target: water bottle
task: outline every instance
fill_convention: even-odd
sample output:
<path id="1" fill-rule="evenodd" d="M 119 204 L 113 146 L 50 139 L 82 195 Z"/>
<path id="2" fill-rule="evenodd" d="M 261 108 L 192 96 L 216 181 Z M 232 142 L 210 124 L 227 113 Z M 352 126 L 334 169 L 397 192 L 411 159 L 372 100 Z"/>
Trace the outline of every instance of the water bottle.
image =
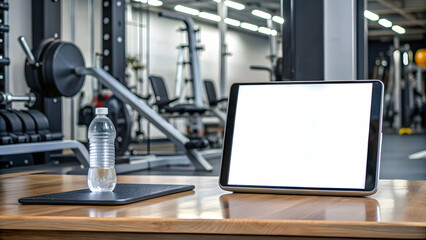
<path id="1" fill-rule="evenodd" d="M 116 135 L 115 127 L 111 121 L 107 116 L 108 112 L 108 108 L 96 108 L 96 116 L 92 121 L 89 127 L 88 132 L 90 159 L 90 168 L 88 174 L 88 186 L 92 192 L 112 192 L 116 185 L 115 158 L 115 147 L 114 143 Z"/>

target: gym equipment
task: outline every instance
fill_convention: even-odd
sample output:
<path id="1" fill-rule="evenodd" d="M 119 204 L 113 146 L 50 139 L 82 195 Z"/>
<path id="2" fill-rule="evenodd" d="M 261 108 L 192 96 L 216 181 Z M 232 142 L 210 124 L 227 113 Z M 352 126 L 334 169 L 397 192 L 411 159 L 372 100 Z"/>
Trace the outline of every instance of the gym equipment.
<path id="1" fill-rule="evenodd" d="M 32 107 L 34 104 L 36 100 L 35 94 L 31 93 L 27 96 L 15 96 L 9 93 L 6 93 L 0 92 L 0 104 L 7 105 L 10 103 L 15 102 L 26 102 L 28 107 Z"/>
<path id="2" fill-rule="evenodd" d="M 31 110 L 23 111 L 23 112 L 27 113 L 34 121 L 35 125 L 35 129 L 37 133 L 41 136 L 41 141 L 51 141 L 60 140 L 63 138 L 63 134 L 60 132 L 50 132 L 49 127 L 49 122 L 47 118 L 44 114 L 39 111 L 34 109 L 29 109 Z"/>
<path id="3" fill-rule="evenodd" d="M 60 132 L 50 132 L 49 128 L 49 124 L 46 116 L 37 110 L 17 111 L 19 110 L 0 110 L 0 136 L 2 137 L 1 144 L 23 143 L 47 141 L 60 140 L 63 138 L 63 134 Z"/>
<path id="4" fill-rule="evenodd" d="M 269 67 L 256 65 L 254 65 L 250 66 L 251 71 L 252 70 L 256 70 L 267 71 L 269 74 L 269 78 L 271 82 L 274 81 L 275 81 L 274 75 L 273 73 L 273 69 Z"/>
<path id="5" fill-rule="evenodd" d="M 40 134 L 36 132 L 36 128 L 34 119 L 27 113 L 25 112 L 15 110 L 11 111 L 21 120 L 22 124 L 22 129 L 25 134 L 27 134 L 30 142 L 40 142 L 41 140 L 41 136 Z"/>
<path id="6" fill-rule="evenodd" d="M 84 81 L 84 76 L 72 74 L 72 70 L 78 67 L 84 67 L 84 59 L 79 50 L 76 46 L 70 43 L 61 42 L 60 40 L 50 39 L 46 39 L 42 41 L 38 49 L 32 54 L 30 49 L 24 38 L 21 35 L 18 40 L 27 56 L 25 67 L 25 74 L 27 83 L 30 88 L 36 92 L 48 97 L 62 97 L 60 96 L 70 97 L 79 92 L 83 85 Z M 55 81 L 55 79 L 60 79 L 60 81 Z"/>
<path id="7" fill-rule="evenodd" d="M 425 113 L 424 111 L 426 104 L 424 84 L 422 78 L 422 68 L 413 64 L 413 55 L 409 45 L 399 46 L 399 38 L 394 38 L 394 45 L 390 47 L 390 51 L 389 80 L 386 82 L 384 112 L 384 119 L 388 121 L 391 127 L 401 134 L 410 134 L 416 131 L 420 131 L 425 122 Z M 417 80 L 415 77 L 415 73 L 417 73 Z"/>
<path id="8" fill-rule="evenodd" d="M 172 103 L 180 99 L 179 98 L 169 99 L 167 90 L 166 86 L 162 77 L 158 76 L 151 76 L 149 77 L 155 96 L 155 101 L 156 99 L 155 105 L 158 106 L 159 112 L 164 113 L 171 113 L 171 114 L 175 113 L 184 114 L 186 113 L 191 115 L 196 114 L 202 114 L 208 110 L 203 107 L 198 107 L 192 104 L 181 104 L 169 105 Z"/>
<path id="9" fill-rule="evenodd" d="M 74 94 L 80 91 L 82 84 L 82 79 L 84 82 L 84 76 L 89 75 L 93 76 L 99 80 L 99 82 L 111 90 L 116 98 L 129 105 L 141 115 L 147 119 L 161 131 L 175 144 L 178 149 L 183 151 L 196 168 L 211 171 L 212 167 L 200 153 L 195 148 L 189 148 L 193 145 L 187 145 L 190 141 L 187 137 L 182 134 L 138 97 L 104 70 L 99 68 L 86 68 L 84 64 L 84 58 L 77 46 L 71 43 L 64 42 L 57 40 L 50 44 L 41 46 L 44 49 L 37 49 L 36 52 L 46 52 L 39 58 L 35 58 L 30 50 L 23 37 L 18 37 L 27 56 L 27 62 L 26 67 L 29 76 L 42 76 L 43 79 L 37 77 L 32 80 L 37 80 L 49 85 L 45 87 L 57 90 L 55 94 L 64 94 L 64 96 Z M 174 164 L 172 160 L 167 164 Z M 61 61 L 61 64 L 56 64 Z"/>
<path id="10" fill-rule="evenodd" d="M 209 111 L 217 117 L 218 117 L 220 121 L 224 124 L 226 121 L 226 113 L 225 115 L 226 110 L 224 111 L 218 107 L 218 103 L 225 102 L 229 99 L 225 98 L 218 99 L 216 93 L 215 87 L 213 82 L 209 80 L 204 80 L 204 84 L 207 96 L 208 102 L 210 107 Z"/>
<path id="11" fill-rule="evenodd" d="M 18 39 L 25 52 L 27 53 L 27 58 L 25 68 L 27 84 L 35 91 L 47 97 L 62 97 L 60 96 L 71 97 L 78 93 L 83 86 L 85 77 L 73 74 L 72 70 L 75 68 L 85 66 L 84 59 L 77 46 L 70 43 L 61 42 L 60 40 L 50 39 L 44 40 L 36 51 L 34 56 L 28 53 L 31 52 L 28 45 L 25 41 L 23 37 L 19 37 Z M 117 120 L 114 123 L 117 128 L 117 132 L 124 135 L 116 138 L 116 155 L 122 155 L 127 149 L 130 143 L 130 135 L 131 125 L 130 116 L 127 109 L 121 111 L 115 107 L 113 113 L 117 113 L 111 118 Z M 126 121 L 120 121 L 120 117 L 124 117 Z M 123 102 L 117 104 L 124 106 Z M 85 119 L 90 124 L 91 120 Z M 59 78 L 61 81 L 54 81 Z M 64 59 L 71 60 L 68 62 Z"/>
<path id="12" fill-rule="evenodd" d="M 45 152 L 55 151 L 59 150 L 68 149 L 72 149 L 76 157 L 82 165 L 83 167 L 88 168 L 89 166 L 89 154 L 87 148 L 81 143 L 77 141 L 73 140 L 66 140 L 64 141 L 54 141 L 42 142 L 28 143 L 12 144 L 0 146 L 0 156 L 5 156 L 10 155 L 30 153 Z"/>
<path id="13" fill-rule="evenodd" d="M 186 28 L 184 29 L 187 33 L 187 41 L 188 45 L 184 47 L 188 49 L 189 62 L 188 63 L 190 67 L 190 78 L 189 80 L 192 84 L 192 91 L 194 103 L 192 104 L 199 108 L 204 108 L 204 104 L 203 100 L 204 96 L 202 85 L 202 81 L 201 77 L 199 60 L 198 56 L 197 49 L 201 49 L 197 45 L 196 32 L 193 19 L 189 16 L 181 15 L 169 12 L 159 12 L 158 16 L 182 21 L 185 24 Z M 200 116 L 191 121 L 191 128 L 198 130 L 203 133 L 204 129 Z"/>
<path id="14" fill-rule="evenodd" d="M 0 110 L 0 115 L 4 120 L 6 124 L 6 128 L 9 135 L 12 139 L 13 143 L 26 143 L 30 142 L 28 135 L 23 132 L 23 126 L 21 121 L 18 116 L 14 113 L 7 110 Z"/>
<path id="15" fill-rule="evenodd" d="M 224 98 L 218 99 L 216 93 L 215 87 L 213 82 L 210 80 L 204 80 L 204 85 L 206 90 L 208 101 L 210 106 L 213 107 L 217 106 L 218 104 L 222 102 L 226 102 L 228 99 L 229 98 Z"/>
<path id="16" fill-rule="evenodd" d="M 108 108 L 108 117 L 113 123 L 116 129 L 116 133 L 117 133 L 115 142 L 116 156 L 120 156 L 124 154 L 127 150 L 130 144 L 131 138 L 131 119 L 130 114 L 125 104 L 114 96 L 112 96 L 106 100 L 102 107 Z"/>
<path id="17" fill-rule="evenodd" d="M 6 123 L 2 117 L 0 117 L 0 145 L 12 144 L 13 142 L 13 140 L 11 136 L 10 137 L 7 131 Z"/>
<path id="18" fill-rule="evenodd" d="M 275 65 L 273 65 L 273 67 L 262 66 L 258 65 L 254 65 L 250 66 L 250 69 L 253 70 L 267 71 L 269 74 L 269 80 L 272 81 L 284 81 L 285 79 L 283 78 L 282 71 L 282 63 L 283 59 L 282 58 L 278 58 Z"/>

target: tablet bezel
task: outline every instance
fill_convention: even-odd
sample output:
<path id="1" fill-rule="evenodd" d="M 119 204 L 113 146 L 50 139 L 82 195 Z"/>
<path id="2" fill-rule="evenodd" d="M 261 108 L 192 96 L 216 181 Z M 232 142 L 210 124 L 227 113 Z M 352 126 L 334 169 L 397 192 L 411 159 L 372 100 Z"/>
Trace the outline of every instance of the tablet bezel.
<path id="1" fill-rule="evenodd" d="M 237 192 L 277 193 L 302 194 L 335 195 L 340 195 L 363 196 L 372 194 L 376 192 L 379 176 L 380 157 L 381 153 L 382 131 L 382 123 L 383 103 L 384 87 L 382 82 L 377 80 L 360 80 L 356 81 L 313 81 L 301 82 L 297 81 L 291 82 L 275 82 L 253 83 L 234 83 L 231 87 L 228 104 L 227 120 L 225 128 L 225 132 L 223 148 L 222 163 L 219 184 L 222 189 Z M 370 127 L 368 145 L 366 179 L 364 189 L 338 188 L 323 188 L 301 187 L 277 186 L 228 185 L 229 170 L 233 138 L 233 133 L 235 122 L 235 118 L 238 96 L 238 91 L 240 86 L 249 85 L 271 85 L 276 84 L 289 85 L 294 84 L 298 85 L 309 84 L 352 84 L 355 83 L 372 83 L 372 92 L 370 116 Z"/>

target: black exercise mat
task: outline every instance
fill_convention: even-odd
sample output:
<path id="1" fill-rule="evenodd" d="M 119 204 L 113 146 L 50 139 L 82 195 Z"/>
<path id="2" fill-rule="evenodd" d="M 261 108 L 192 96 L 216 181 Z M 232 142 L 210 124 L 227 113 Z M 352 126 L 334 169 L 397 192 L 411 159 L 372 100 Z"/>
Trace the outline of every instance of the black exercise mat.
<path id="1" fill-rule="evenodd" d="M 95 193 L 90 191 L 90 189 L 85 189 L 59 193 L 48 194 L 28 197 L 20 198 L 18 201 L 23 204 L 55 204 L 78 205 L 123 205 L 154 198 L 195 189 L 194 185 L 176 185 L 154 184 L 117 184 L 113 192 L 105 192 Z"/>

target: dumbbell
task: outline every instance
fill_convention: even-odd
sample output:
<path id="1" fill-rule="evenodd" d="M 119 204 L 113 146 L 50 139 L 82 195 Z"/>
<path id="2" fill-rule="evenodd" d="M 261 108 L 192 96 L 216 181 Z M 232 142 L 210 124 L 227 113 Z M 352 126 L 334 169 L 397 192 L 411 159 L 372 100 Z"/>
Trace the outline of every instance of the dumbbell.
<path id="1" fill-rule="evenodd" d="M 16 102 L 26 102 L 26 106 L 28 107 L 32 107 L 35 103 L 36 102 L 36 98 L 34 94 L 32 93 L 31 93 L 26 96 L 16 96 L 9 93 L 0 92 L 0 105 L 8 105 L 9 103 Z"/>

